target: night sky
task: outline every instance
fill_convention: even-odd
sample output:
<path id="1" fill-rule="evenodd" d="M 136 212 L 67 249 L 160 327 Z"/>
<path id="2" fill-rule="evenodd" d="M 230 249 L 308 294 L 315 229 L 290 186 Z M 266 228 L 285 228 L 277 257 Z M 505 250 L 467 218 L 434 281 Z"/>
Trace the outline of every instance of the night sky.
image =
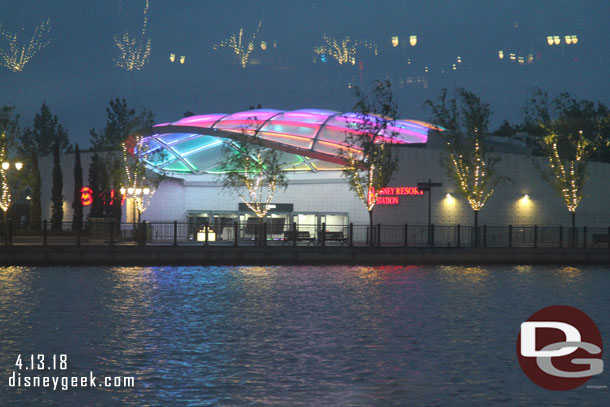
<path id="1" fill-rule="evenodd" d="M 278 109 L 321 108 L 342 111 L 352 110 L 354 99 L 350 87 L 357 85 L 368 87 L 373 79 L 391 79 L 402 118 L 429 120 L 429 113 L 421 106 L 426 99 L 437 97 L 439 89 L 464 87 L 475 92 L 492 105 L 492 131 L 504 119 L 520 123 L 528 94 L 536 85 L 555 95 L 565 90 L 577 98 L 610 103 L 610 25 L 610 2 L 606 0 L 576 1 L 557 0 L 547 1 L 390 1 L 256 1 L 150 0 L 148 25 L 144 36 L 152 41 L 149 61 L 141 70 L 127 71 L 114 65 L 120 53 L 112 38 L 128 30 L 135 39 L 141 37 L 146 0 L 77 1 L 73 0 L 0 0 L 0 23 L 6 32 L 17 33 L 27 41 L 38 23 L 50 18 L 50 44 L 34 56 L 21 73 L 0 66 L 0 105 L 14 104 L 22 117 L 21 126 L 29 126 L 44 99 L 68 130 L 70 139 L 87 147 L 90 128 L 103 128 L 109 99 L 124 96 L 130 106 L 152 109 L 156 122 L 177 121 L 186 110 L 198 113 L 229 113 L 248 109 L 249 104 Z M 349 36 L 351 40 L 376 44 L 377 56 L 371 47 L 357 46 L 354 61 L 340 65 L 332 56 L 316 54 L 313 48 L 324 44 L 323 34 L 339 39 Z M 212 48 L 243 28 L 244 41 L 248 41 L 262 18 L 262 24 L 245 70 L 229 47 Z M 560 35 L 561 45 L 548 46 L 547 35 Z M 578 44 L 565 44 L 564 35 L 578 35 Z M 409 35 L 417 35 L 417 46 L 409 45 Z M 8 41 L 2 37 L 0 47 L 8 49 Z M 392 36 L 398 36 L 398 46 L 392 47 Z M 176 54 L 176 62 L 170 62 L 170 53 Z M 261 41 L 266 41 L 267 50 L 261 50 Z M 184 54 L 185 64 L 178 62 Z"/>

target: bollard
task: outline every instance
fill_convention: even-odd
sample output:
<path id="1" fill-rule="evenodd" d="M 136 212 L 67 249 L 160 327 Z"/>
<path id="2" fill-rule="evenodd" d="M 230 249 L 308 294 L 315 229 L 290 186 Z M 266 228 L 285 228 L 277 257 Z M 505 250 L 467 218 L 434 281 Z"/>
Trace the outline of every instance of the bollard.
<path id="1" fill-rule="evenodd" d="M 47 241 L 47 233 L 48 223 L 46 219 L 43 222 L 43 245 L 46 246 L 48 242 Z"/>
<path id="2" fill-rule="evenodd" d="M 324 246 L 325 246 L 326 234 L 326 222 L 322 223 L 321 238 L 321 245 Z"/>
<path id="3" fill-rule="evenodd" d="M 204 242 L 204 246 L 208 246 L 208 232 L 209 228 L 208 226 L 208 222 L 207 219 L 204 223 L 204 236 L 205 234 Z"/>
<path id="4" fill-rule="evenodd" d="M 267 222 L 263 222 L 263 230 L 262 241 L 262 245 L 265 246 L 267 245 Z"/>
<path id="5" fill-rule="evenodd" d="M 238 246 L 239 230 L 239 225 L 237 221 L 234 221 L 234 246 L 236 247 Z"/>
<path id="6" fill-rule="evenodd" d="M 377 246 L 380 247 L 381 245 L 381 225 L 382 224 L 378 223 L 377 228 Z"/>
<path id="7" fill-rule="evenodd" d="M 114 221 L 111 221 L 110 224 L 110 236 L 109 245 L 114 245 Z"/>
<path id="8" fill-rule="evenodd" d="M 176 246 L 177 246 L 177 222 L 178 221 L 174 220 L 173 225 L 173 245 Z"/>
<path id="9" fill-rule="evenodd" d="M 536 224 L 534 227 L 534 248 L 538 247 L 537 246 L 538 240 L 538 227 Z"/>
<path id="10" fill-rule="evenodd" d="M 562 248 L 563 246 L 563 226 L 559 226 L 559 247 Z M 610 227 L 609 230 L 610 232 Z"/>
<path id="11" fill-rule="evenodd" d="M 508 246 L 509 248 L 512 247 L 512 225 L 509 225 L 509 237 Z"/>
<path id="12" fill-rule="evenodd" d="M 461 225 L 459 224 L 457 224 L 457 247 L 460 248 L 461 246 Z"/>
<path id="13" fill-rule="evenodd" d="M 293 222 L 292 225 L 293 242 L 293 246 L 296 246 L 297 244 L 297 227 L 296 222 Z"/>
<path id="14" fill-rule="evenodd" d="M 587 248 L 587 228 L 585 225 L 583 228 L 583 244 L 584 248 Z M 9 229 L 10 231 L 10 228 Z"/>
<path id="15" fill-rule="evenodd" d="M 147 237 L 147 223 L 148 222 L 144 221 L 142 223 L 142 230 L 141 234 L 142 244 L 144 246 L 146 245 Z"/>
<path id="16" fill-rule="evenodd" d="M 80 226 L 76 228 L 76 245 L 79 246 L 81 245 L 81 231 L 82 225 L 78 225 Z"/>
<path id="17" fill-rule="evenodd" d="M 353 247 L 353 223 L 350 223 L 349 226 L 349 246 L 352 247 Z M 609 229 L 610 231 L 610 228 Z"/>

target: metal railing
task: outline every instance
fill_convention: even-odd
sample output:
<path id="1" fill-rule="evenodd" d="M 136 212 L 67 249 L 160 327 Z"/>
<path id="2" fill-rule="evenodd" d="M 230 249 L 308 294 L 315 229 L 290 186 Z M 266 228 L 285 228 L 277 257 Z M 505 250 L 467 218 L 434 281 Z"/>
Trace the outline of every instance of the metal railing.
<path id="1" fill-rule="evenodd" d="M 495 248 L 524 247 L 538 248 L 559 247 L 599 247 L 610 248 L 610 227 L 583 227 L 571 228 L 560 226 L 492 226 L 484 225 L 477 227 L 458 225 L 439 225 L 375 224 L 372 228 L 367 224 L 329 225 L 262 223 L 250 222 L 242 223 L 201 224 L 174 222 L 120 223 L 107 219 L 84 222 L 77 228 L 70 222 L 56 224 L 46 221 L 39 223 L 22 223 L 10 220 L 0 222 L 0 244 L 5 245 L 201 245 L 250 246 L 352 246 L 403 247 L 481 247 Z"/>

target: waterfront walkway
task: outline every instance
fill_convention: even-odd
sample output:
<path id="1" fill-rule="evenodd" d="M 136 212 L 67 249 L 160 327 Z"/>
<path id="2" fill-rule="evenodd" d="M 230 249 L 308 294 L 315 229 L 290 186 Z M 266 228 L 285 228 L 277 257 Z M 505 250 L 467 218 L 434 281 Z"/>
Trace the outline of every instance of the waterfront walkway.
<path id="1" fill-rule="evenodd" d="M 342 264 L 381 265 L 445 264 L 610 264 L 610 250 L 606 248 L 552 248 L 548 247 L 528 248 L 502 248 L 410 247 L 360 247 L 338 246 L 252 246 L 182 245 L 178 246 L 157 244 L 151 245 L 45 245 L 18 245 L 0 246 L 0 266 L 97 265 L 252 265 L 294 264 L 311 265 Z"/>

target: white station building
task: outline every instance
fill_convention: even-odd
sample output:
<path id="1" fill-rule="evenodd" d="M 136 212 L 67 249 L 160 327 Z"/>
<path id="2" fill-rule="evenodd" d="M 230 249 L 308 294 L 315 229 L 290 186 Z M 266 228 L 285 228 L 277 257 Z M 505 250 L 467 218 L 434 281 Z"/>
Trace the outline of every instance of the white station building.
<path id="1" fill-rule="evenodd" d="M 153 134 L 144 140 L 148 169 L 165 175 L 142 218 L 148 222 L 175 221 L 200 225 L 207 222 L 220 232 L 237 220 L 246 223 L 255 216 L 240 200 L 237 195 L 222 188 L 218 182 L 223 169 L 219 165 L 224 145 L 231 143 L 236 134 L 256 136 L 269 147 L 278 150 L 289 181 L 288 188 L 276 192 L 267 220 L 277 229 L 296 222 L 300 230 L 311 228 L 312 232 L 324 222 L 329 228 L 368 223 L 368 214 L 363 204 L 351 190 L 342 174 L 338 150 L 344 148 L 346 132 L 356 131 L 354 123 L 360 119 L 358 114 L 309 109 L 290 111 L 260 109 L 232 114 L 215 114 L 191 116 L 175 122 L 155 125 Z M 425 225 L 428 219 L 428 193 L 417 190 L 417 183 L 430 181 L 443 185 L 431 190 L 431 222 L 436 225 L 473 225 L 473 211 L 447 176 L 442 162 L 446 154 L 435 126 L 421 121 L 405 120 L 394 122 L 381 136 L 391 143 L 399 158 L 399 167 L 373 214 L 375 223 Z M 546 166 L 544 157 L 531 157 L 525 140 L 499 138 L 494 141 L 494 150 L 500 159 L 495 171 L 503 178 L 479 215 L 479 225 L 570 226 L 571 218 L 562 198 L 544 181 L 533 161 Z M 585 187 L 585 196 L 577 210 L 577 225 L 610 227 L 610 164 L 591 162 L 588 168 L 589 177 Z M 73 174 L 74 154 L 67 154 L 61 157 L 64 180 L 64 220 L 68 222 L 72 219 Z M 43 183 L 43 218 L 50 218 L 51 208 L 50 203 L 52 158 L 46 157 L 41 160 Z M 82 154 L 83 173 L 85 184 L 91 153 Z M 133 211 L 127 198 L 123 221 L 133 222 Z"/>

